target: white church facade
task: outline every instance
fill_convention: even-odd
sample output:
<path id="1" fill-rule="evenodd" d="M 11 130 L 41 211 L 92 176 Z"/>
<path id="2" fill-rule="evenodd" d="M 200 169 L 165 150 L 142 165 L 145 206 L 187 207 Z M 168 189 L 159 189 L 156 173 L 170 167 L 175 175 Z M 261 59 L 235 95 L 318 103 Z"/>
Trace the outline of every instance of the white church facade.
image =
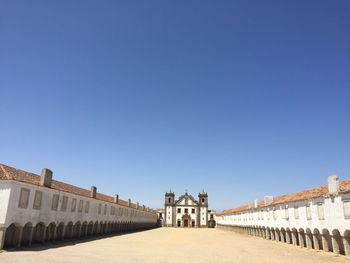
<path id="1" fill-rule="evenodd" d="M 198 201 L 191 195 L 186 192 L 185 194 L 180 196 L 176 201 L 175 198 L 175 194 L 170 191 L 165 194 L 164 222 L 164 226 L 169 227 L 182 227 L 186 228 L 203 227 L 208 227 L 208 194 L 204 192 L 198 194 Z"/>

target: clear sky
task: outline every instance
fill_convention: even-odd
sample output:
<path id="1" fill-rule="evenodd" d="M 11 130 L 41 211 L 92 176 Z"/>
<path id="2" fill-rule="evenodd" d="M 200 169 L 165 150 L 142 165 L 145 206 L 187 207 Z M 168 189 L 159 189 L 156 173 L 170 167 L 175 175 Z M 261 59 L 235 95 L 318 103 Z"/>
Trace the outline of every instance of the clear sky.
<path id="1" fill-rule="evenodd" d="M 111 194 L 117 193 L 124 199 L 130 198 L 153 207 L 163 207 L 164 193 L 170 188 L 178 195 L 183 194 L 186 189 L 195 196 L 203 189 L 209 193 L 210 208 L 222 210 L 271 195 L 275 196 L 326 184 L 327 176 L 334 173 L 343 179 L 350 178 L 350 0 L 248 1 L 163 0 L 117 1 L 29 1 L 3 0 L 0 4 L 0 134 L 1 138 L 0 162 L 21 169 L 38 173 L 44 166 L 53 169 L 55 179 L 87 188 L 95 184 L 100 192 Z"/>

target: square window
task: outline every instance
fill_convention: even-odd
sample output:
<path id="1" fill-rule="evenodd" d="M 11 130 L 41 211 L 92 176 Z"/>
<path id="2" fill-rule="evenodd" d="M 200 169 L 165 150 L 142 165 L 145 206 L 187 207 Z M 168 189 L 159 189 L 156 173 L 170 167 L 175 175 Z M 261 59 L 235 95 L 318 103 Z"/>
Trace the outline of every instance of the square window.
<path id="1" fill-rule="evenodd" d="M 38 210 L 41 208 L 42 198 L 42 194 L 44 194 L 40 191 L 36 190 L 35 193 L 33 205 L 33 209 Z"/>
<path id="2" fill-rule="evenodd" d="M 186 207 L 185 209 L 185 213 L 187 214 L 188 213 L 188 209 Z"/>
<path id="3" fill-rule="evenodd" d="M 181 213 L 181 208 L 178 208 L 177 211 L 177 213 Z M 170 212 L 169 211 L 169 213 L 170 213 Z"/>
<path id="4" fill-rule="evenodd" d="M 192 214 L 196 213 L 195 212 L 195 209 L 192 209 Z"/>
<path id="5" fill-rule="evenodd" d="M 25 188 L 21 188 L 20 196 L 19 201 L 18 207 L 21 208 L 27 208 L 28 206 L 30 191 L 30 190 Z"/>

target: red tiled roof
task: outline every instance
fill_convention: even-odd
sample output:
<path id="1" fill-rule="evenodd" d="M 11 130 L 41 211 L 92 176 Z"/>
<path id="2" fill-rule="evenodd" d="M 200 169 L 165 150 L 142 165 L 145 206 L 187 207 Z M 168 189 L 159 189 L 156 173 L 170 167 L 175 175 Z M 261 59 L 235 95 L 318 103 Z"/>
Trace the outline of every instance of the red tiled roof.
<path id="1" fill-rule="evenodd" d="M 273 198 L 273 202 L 266 206 L 263 200 L 258 201 L 258 208 L 269 207 L 276 205 L 289 203 L 290 202 L 294 202 L 313 199 L 321 197 L 325 197 L 329 196 L 328 191 L 328 186 L 322 186 L 311 189 L 291 194 L 289 194 Z M 218 215 L 227 215 L 244 211 L 255 210 L 248 204 L 242 206 L 222 211 L 221 213 L 218 213 Z M 340 193 L 350 193 L 350 178 L 341 182 L 340 183 Z"/>
<path id="2" fill-rule="evenodd" d="M 40 184 L 40 176 L 33 173 L 31 173 L 10 167 L 4 164 L 0 164 L 0 180 L 12 180 L 31 184 L 39 186 Z M 86 197 L 90 197 L 90 190 L 88 190 L 58 181 L 52 180 L 51 188 L 57 190 Z M 114 197 L 106 195 L 101 193 L 96 193 L 96 199 L 98 200 L 107 202 L 114 203 Z M 128 201 L 126 201 L 119 199 L 117 204 L 124 206 L 128 206 Z M 132 207 L 136 208 L 136 204 L 131 204 Z"/>

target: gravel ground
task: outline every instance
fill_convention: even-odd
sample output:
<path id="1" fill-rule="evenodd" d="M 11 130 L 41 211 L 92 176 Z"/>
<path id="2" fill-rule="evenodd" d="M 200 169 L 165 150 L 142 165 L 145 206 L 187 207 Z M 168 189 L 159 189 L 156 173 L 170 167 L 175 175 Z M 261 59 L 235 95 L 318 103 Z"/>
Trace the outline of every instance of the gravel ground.
<path id="1" fill-rule="evenodd" d="M 218 229 L 192 229 L 161 228 L 153 230 L 104 238 L 77 243 L 72 242 L 40 247 L 35 247 L 30 250 L 10 251 L 3 251 L 0 255 L 0 263 L 15 262 L 37 263 L 46 262 L 76 262 L 80 263 L 85 262 L 178 262 L 240 262 L 244 263 L 253 262 L 280 263 L 299 262 L 350 262 L 348 258 L 330 253 L 319 252 L 259 238 Z"/>

